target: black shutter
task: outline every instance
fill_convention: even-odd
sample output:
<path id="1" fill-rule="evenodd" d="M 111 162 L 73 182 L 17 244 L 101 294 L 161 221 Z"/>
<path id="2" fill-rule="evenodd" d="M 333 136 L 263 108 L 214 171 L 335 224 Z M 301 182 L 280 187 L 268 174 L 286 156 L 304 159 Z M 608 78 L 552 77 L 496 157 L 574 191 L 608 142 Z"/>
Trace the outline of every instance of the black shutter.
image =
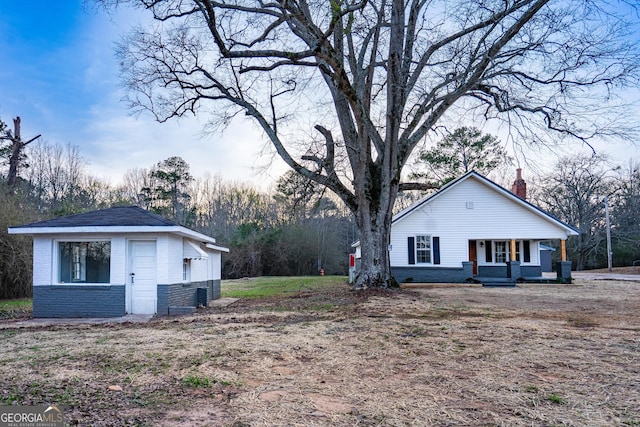
<path id="1" fill-rule="evenodd" d="M 411 236 L 412 237 L 408 237 L 408 264 L 412 265 L 415 264 L 415 237 Z"/>
<path id="2" fill-rule="evenodd" d="M 440 258 L 440 241 L 439 237 L 433 237 L 432 240 L 433 240 L 432 245 L 433 243 L 433 263 L 435 264 L 439 264 L 441 263 Z"/>
<path id="3" fill-rule="evenodd" d="M 485 241 L 485 258 L 486 262 L 492 262 L 492 247 L 491 242 L 492 241 L 489 240 Z"/>
<path id="4" fill-rule="evenodd" d="M 523 249 L 524 257 L 524 262 L 530 262 L 531 258 L 530 249 L 530 241 L 528 240 L 526 240 L 522 242 L 524 247 Z"/>

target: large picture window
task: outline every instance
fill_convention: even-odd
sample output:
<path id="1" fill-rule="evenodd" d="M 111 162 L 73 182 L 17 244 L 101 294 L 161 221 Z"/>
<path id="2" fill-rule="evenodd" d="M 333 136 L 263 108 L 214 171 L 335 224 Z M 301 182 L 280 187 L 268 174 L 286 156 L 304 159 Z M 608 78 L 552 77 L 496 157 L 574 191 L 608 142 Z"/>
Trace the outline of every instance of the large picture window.
<path id="1" fill-rule="evenodd" d="M 110 241 L 94 241 L 92 242 L 59 242 L 59 281 L 62 283 L 110 283 Z"/>
<path id="2" fill-rule="evenodd" d="M 416 257 L 417 263 L 431 263 L 431 236 L 425 235 L 417 235 L 416 238 Z"/>

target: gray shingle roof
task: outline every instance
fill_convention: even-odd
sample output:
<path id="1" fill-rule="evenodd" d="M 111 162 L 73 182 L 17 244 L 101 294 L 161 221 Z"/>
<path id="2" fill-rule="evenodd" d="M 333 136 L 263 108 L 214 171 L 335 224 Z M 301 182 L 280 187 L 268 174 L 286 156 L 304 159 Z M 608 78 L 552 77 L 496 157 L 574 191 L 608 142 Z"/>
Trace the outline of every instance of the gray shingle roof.
<path id="1" fill-rule="evenodd" d="M 16 228 L 66 227 L 101 226 L 178 226 L 178 224 L 161 216 L 145 210 L 137 206 L 122 206 L 61 217 L 43 221 L 12 227 Z"/>

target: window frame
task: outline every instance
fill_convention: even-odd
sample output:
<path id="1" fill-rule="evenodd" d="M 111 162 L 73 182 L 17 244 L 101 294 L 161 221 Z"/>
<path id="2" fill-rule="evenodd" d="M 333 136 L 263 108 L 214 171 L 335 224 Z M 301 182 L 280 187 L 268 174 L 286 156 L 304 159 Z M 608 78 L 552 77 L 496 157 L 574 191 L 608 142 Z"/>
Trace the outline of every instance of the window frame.
<path id="1" fill-rule="evenodd" d="M 510 241 L 506 240 L 497 240 L 492 242 L 493 248 L 493 262 L 496 264 L 505 264 L 510 261 Z M 499 251 L 498 246 L 504 244 L 504 250 Z"/>
<path id="2" fill-rule="evenodd" d="M 68 239 L 54 239 L 54 254 L 55 252 L 53 267 L 53 283 L 64 285 L 103 285 L 111 283 L 111 274 L 112 240 L 108 238 L 72 238 Z M 106 261 L 106 281 L 87 281 L 87 276 L 91 277 L 91 263 L 88 261 L 91 251 L 89 247 L 93 243 L 108 244 L 108 252 L 106 258 L 101 258 Z M 65 281 L 62 276 L 64 271 L 63 264 L 66 260 L 63 254 L 63 245 L 68 245 L 70 253 L 67 259 L 70 263 L 68 270 L 68 275 L 69 281 Z M 80 278 L 76 279 L 73 277 L 76 272 Z"/>
<path id="3" fill-rule="evenodd" d="M 190 283 L 191 281 L 191 273 L 192 259 L 188 258 L 183 258 L 183 263 L 182 282 L 185 283 Z"/>
<path id="4" fill-rule="evenodd" d="M 491 240 L 491 249 L 492 259 L 490 262 L 484 261 L 491 264 L 505 264 L 511 261 L 511 240 Z M 525 264 L 523 249 L 525 240 L 516 240 L 515 243 L 516 251 L 516 255 L 515 259 L 521 263 L 521 264 Z M 501 244 L 504 243 L 505 247 L 504 253 L 505 261 L 498 261 L 499 257 L 498 249 L 498 244 Z M 530 264 L 531 260 L 525 262 Z"/>
<path id="5" fill-rule="evenodd" d="M 433 248 L 432 235 L 415 235 L 415 264 L 433 264 Z M 423 253 L 422 257 L 420 254 L 425 252 L 428 252 L 428 261 L 424 261 L 425 257 Z M 426 242 L 427 247 L 419 247 Z"/>

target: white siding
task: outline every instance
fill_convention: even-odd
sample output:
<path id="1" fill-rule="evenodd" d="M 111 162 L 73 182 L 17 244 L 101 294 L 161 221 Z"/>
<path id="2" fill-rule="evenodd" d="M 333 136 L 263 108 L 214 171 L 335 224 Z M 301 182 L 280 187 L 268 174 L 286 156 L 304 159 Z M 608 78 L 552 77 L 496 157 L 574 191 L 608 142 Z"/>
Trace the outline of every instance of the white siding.
<path id="1" fill-rule="evenodd" d="M 124 236 L 115 236 L 111 238 L 111 249 L 110 282 L 113 284 L 127 284 L 127 273 L 128 269 L 127 260 L 127 255 L 126 240 Z"/>
<path id="2" fill-rule="evenodd" d="M 530 240 L 567 239 L 566 230 L 554 224 L 543 216 L 533 212 L 473 178 L 469 178 L 449 189 L 399 220 L 392 225 L 391 241 L 392 249 L 390 254 L 392 266 L 408 266 L 408 250 L 407 237 L 418 235 L 440 236 L 440 254 L 442 267 L 460 267 L 462 261 L 468 260 L 468 240 Z M 537 242 L 531 246 L 531 261 L 538 258 Z M 478 250 L 478 262 L 484 259 L 484 251 Z"/>
<path id="3" fill-rule="evenodd" d="M 33 247 L 33 286 L 46 285 L 52 285 L 53 275 L 52 269 L 53 267 L 52 252 L 53 246 L 52 239 L 49 237 L 34 236 Z"/>
<path id="4" fill-rule="evenodd" d="M 33 286 L 58 284 L 57 245 L 59 241 L 111 240 L 111 253 L 110 284 L 128 284 L 129 279 L 128 244 L 129 240 L 155 240 L 157 244 L 157 283 L 162 284 L 179 283 L 183 281 L 183 237 L 164 233 L 116 234 L 118 235 L 81 233 L 81 234 L 35 235 L 33 242 Z M 209 258 L 204 259 L 193 259 L 191 263 L 191 281 L 219 280 L 221 276 L 221 255 L 219 251 L 205 250 Z"/>
<path id="5" fill-rule="evenodd" d="M 41 285 L 50 285 L 58 283 L 58 243 L 62 241 L 111 241 L 110 277 L 110 283 L 115 284 L 126 284 L 126 243 L 123 236 L 112 236 L 101 234 L 79 234 L 75 235 L 63 234 L 50 236 L 34 236 L 34 276 L 33 280 L 34 286 Z"/>
<path id="6" fill-rule="evenodd" d="M 201 258 L 203 259 L 191 259 L 191 281 L 194 282 L 204 281 L 207 280 L 208 259 Z"/>
<path id="7" fill-rule="evenodd" d="M 221 280 L 221 252 L 215 252 L 209 252 L 209 280 Z"/>
<path id="8" fill-rule="evenodd" d="M 540 261 L 539 248 L 540 242 L 533 240 L 529 240 L 530 248 L 530 261 L 526 263 L 523 262 L 523 265 L 540 265 Z M 476 241 L 477 255 L 477 260 L 479 265 L 487 264 L 486 257 L 485 246 L 480 246 L 485 244 L 484 240 Z"/>
<path id="9" fill-rule="evenodd" d="M 166 284 L 179 283 L 183 281 L 183 240 L 181 236 L 167 235 L 158 236 L 158 244 L 157 248 L 158 254 L 157 260 L 158 266 L 158 275 L 157 279 L 159 284 Z"/>

